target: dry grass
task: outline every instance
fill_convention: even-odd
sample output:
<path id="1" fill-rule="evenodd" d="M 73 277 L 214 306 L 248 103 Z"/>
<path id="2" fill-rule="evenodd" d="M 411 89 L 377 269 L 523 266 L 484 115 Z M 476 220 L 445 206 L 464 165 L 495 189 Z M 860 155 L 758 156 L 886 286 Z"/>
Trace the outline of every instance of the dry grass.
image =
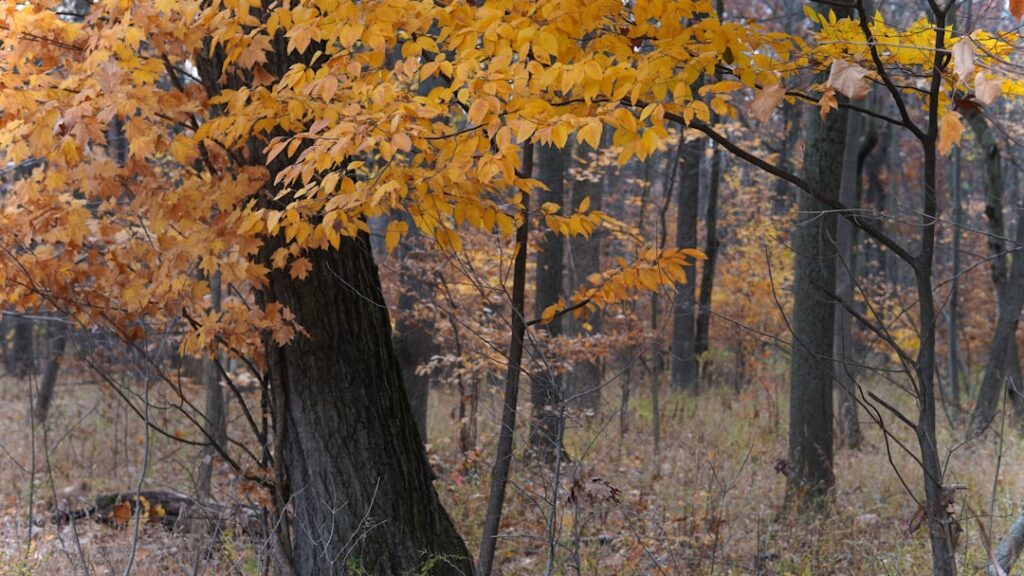
<path id="1" fill-rule="evenodd" d="M 696 397 L 664 395 L 662 454 L 652 453 L 650 398 L 642 391 L 634 391 L 629 432 L 620 436 L 616 389 L 599 417 L 575 417 L 565 440 L 573 462 L 563 464 L 557 504 L 555 574 L 925 574 L 931 572 L 924 530 L 908 537 L 905 528 L 916 507 L 892 468 L 880 430 L 867 423 L 864 449 L 837 453 L 835 510 L 827 519 L 799 520 L 783 509 L 784 478 L 774 467 L 786 451 L 785 402 L 774 386 L 755 381 L 741 393 L 716 389 Z M 60 528 L 47 521 L 34 528 L 29 545 L 28 510 L 37 519 L 48 519 L 54 501 L 81 507 L 98 493 L 132 490 L 140 475 L 144 442 L 141 424 L 105 387 L 83 382 L 63 384 L 46 433 L 27 426 L 27 382 L 4 381 L 0 387 L 0 482 L 3 506 L 0 518 L 0 574 L 74 574 L 84 560 L 91 574 L 121 574 L 131 548 L 131 530 L 84 521 Z M 438 490 L 475 554 L 482 522 L 497 404 L 496 390 L 489 390 L 481 409 L 482 451 L 475 466 L 464 463 L 454 444 L 454 424 L 449 415 L 457 397 L 442 390 L 433 394 L 430 455 L 438 473 Z M 143 527 L 135 559 L 135 574 L 262 574 L 266 559 L 262 545 L 230 529 L 216 537 Z M 548 552 L 546 535 L 552 482 L 550 469 L 521 459 L 516 462 L 499 550 L 502 574 L 543 574 Z M 1000 446 L 995 439 L 954 453 L 949 460 L 950 482 L 967 486 L 963 496 L 986 526 Z M 191 491 L 197 462 L 197 449 L 153 435 L 146 487 Z M 994 534 L 1000 535 L 1017 513 L 1024 493 L 1024 456 L 1018 434 L 1009 433 L 1002 448 L 999 480 L 995 486 Z M 959 506 L 964 533 L 959 550 L 964 575 L 983 569 L 984 553 L 976 522 Z M 620 491 L 616 501 L 584 498 L 568 503 L 573 478 L 600 477 Z M 214 489 L 218 500 L 230 502 L 245 498 L 236 480 L 221 466 Z M 893 460 L 916 494 L 921 480 L 912 460 L 893 446 Z M 173 411 L 155 411 L 152 418 L 173 431 L 188 429 Z M 942 444 L 947 447 L 963 433 L 943 425 Z M 897 391 L 882 386 L 876 390 L 886 398 L 899 399 Z M 895 429 L 901 439 L 913 446 L 910 431 Z M 898 405 L 913 407 L 905 398 Z"/>

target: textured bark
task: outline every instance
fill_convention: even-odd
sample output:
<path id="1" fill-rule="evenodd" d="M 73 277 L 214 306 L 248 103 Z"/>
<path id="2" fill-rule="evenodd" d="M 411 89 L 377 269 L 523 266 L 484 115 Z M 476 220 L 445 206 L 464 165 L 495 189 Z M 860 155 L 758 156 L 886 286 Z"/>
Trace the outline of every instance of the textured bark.
<path id="1" fill-rule="evenodd" d="M 432 473 L 408 401 L 393 346 L 390 321 L 370 243 L 366 235 L 342 239 L 338 250 L 305 252 L 313 267 L 306 280 L 295 279 L 285 269 L 273 269 L 271 255 L 286 244 L 281 236 L 266 239 L 258 259 L 270 271 L 267 284 L 259 293 L 260 304 L 285 304 L 305 331 L 281 347 L 266 337 L 267 376 L 274 414 L 275 512 L 284 517 L 275 540 L 291 558 L 279 562 L 286 573 L 290 567 L 303 576 L 366 573 L 378 575 L 416 574 L 472 574 L 472 564 L 467 550 L 432 486 Z M 206 49 L 195 63 L 208 95 L 247 84 L 245 79 L 223 72 L 224 52 L 220 49 Z M 285 50 L 285 42 L 277 42 L 267 55 L 266 72 L 281 78 L 294 63 L 308 63 L 318 48 L 314 43 L 304 54 Z M 264 141 L 252 141 L 247 157 L 254 166 L 268 166 L 270 183 L 288 160 L 280 157 L 268 165 L 263 157 Z M 278 191 L 271 189 L 259 199 L 274 198 Z"/>
<path id="2" fill-rule="evenodd" d="M 982 433 L 995 415 L 1002 395 L 1005 390 L 1015 405 L 1021 404 L 1021 377 L 1019 355 L 1016 339 L 1016 330 L 1022 305 L 1024 305 L 1024 258 L 1015 253 L 1011 265 L 1006 250 L 1003 199 L 1004 193 L 1001 150 L 983 116 L 975 112 L 968 117 L 968 121 L 984 154 L 986 179 L 986 201 L 985 214 L 988 225 L 988 243 L 992 264 L 992 276 L 998 303 L 997 322 L 984 374 L 971 420 L 970 431 L 972 435 Z M 1024 227 L 1018 217 L 1016 241 L 1019 245 L 1024 238 Z"/>
<path id="3" fill-rule="evenodd" d="M 275 432 L 281 447 L 288 479 L 288 492 L 294 511 L 294 567 L 300 575 L 346 574 L 353 565 L 369 574 L 404 574 L 431 567 L 430 574 L 471 574 L 472 566 L 465 546 L 439 501 L 431 481 L 432 474 L 405 394 L 401 374 L 392 345 L 389 320 L 368 238 L 364 236 L 342 240 L 339 250 L 307 252 L 314 266 L 307 280 L 297 280 L 281 269 L 271 272 L 262 299 L 286 305 L 306 332 L 283 347 L 267 342 L 268 373 L 276 401 Z M 267 260 L 281 244 L 280 237 L 269 240 L 260 255 Z"/>
<path id="4" fill-rule="evenodd" d="M 793 287 L 794 299 L 792 315 L 793 342 L 790 372 L 789 473 L 787 480 L 787 500 L 801 508 L 819 509 L 824 506 L 834 484 L 832 435 L 833 407 L 833 374 L 831 358 L 833 347 L 834 304 L 829 294 L 835 290 L 835 253 L 836 222 L 834 214 L 825 211 L 827 206 L 802 191 L 799 196 L 799 214 L 792 241 L 795 254 Z M 808 122 L 804 159 L 805 181 L 822 194 L 838 199 L 847 120 L 845 110 L 835 110 L 823 121 L 813 114 Z"/>
<path id="5" fill-rule="evenodd" d="M 696 342 L 695 267 L 686 267 L 687 282 L 677 288 L 672 310 L 673 316 L 671 382 L 675 390 L 695 390 L 697 382 L 697 363 L 695 351 Z M 700 165 L 703 154 L 704 138 L 684 143 L 679 169 L 676 244 L 676 248 L 694 248 L 697 244 L 698 203 L 700 188 Z"/>
<path id="6" fill-rule="evenodd" d="M 951 255 L 951 285 L 949 303 L 949 316 L 948 329 L 949 333 L 948 356 L 949 401 L 954 413 L 954 418 L 959 419 L 961 411 L 960 398 L 960 386 L 959 347 L 958 343 L 960 314 L 959 301 L 959 289 L 961 268 L 960 251 L 961 229 L 963 222 L 963 208 L 961 178 L 961 151 L 958 146 L 953 152 L 951 171 L 952 204 L 953 220 Z"/>
<path id="7" fill-rule="evenodd" d="M 602 368 L 600 362 L 595 359 L 577 361 L 566 379 L 566 388 L 568 397 L 576 399 L 580 406 L 595 410 L 599 407 L 601 400 Z M 581 236 L 570 238 L 570 286 L 575 287 L 584 285 L 590 275 L 600 272 L 603 231 L 599 228 L 589 239 Z M 602 210 L 604 194 L 609 185 L 610 175 L 606 167 L 597 182 L 586 180 L 578 180 L 573 183 L 571 205 L 574 210 L 585 198 L 590 197 L 590 210 Z M 600 310 L 588 315 L 586 320 L 591 326 L 590 333 L 599 334 L 603 324 L 603 316 Z M 584 332 L 579 320 L 572 320 L 570 326 L 573 333 L 578 334 Z"/>
<path id="8" fill-rule="evenodd" d="M 530 436 L 531 445 L 544 459 L 552 459 L 559 445 L 559 436 L 562 377 L 546 366 L 531 381 L 530 397 L 533 409 Z M 538 241 L 536 261 L 535 313 L 538 318 L 546 307 L 556 303 L 563 294 L 564 255 L 564 239 L 543 227 L 537 231 Z M 560 150 L 552 146 L 539 146 L 537 150 L 537 178 L 549 189 L 539 191 L 538 206 L 550 202 L 562 206 L 565 202 L 565 181 L 567 149 Z M 563 334 L 562 318 L 560 317 L 538 328 L 538 333 L 543 335 L 542 341 L 547 342 Z"/>

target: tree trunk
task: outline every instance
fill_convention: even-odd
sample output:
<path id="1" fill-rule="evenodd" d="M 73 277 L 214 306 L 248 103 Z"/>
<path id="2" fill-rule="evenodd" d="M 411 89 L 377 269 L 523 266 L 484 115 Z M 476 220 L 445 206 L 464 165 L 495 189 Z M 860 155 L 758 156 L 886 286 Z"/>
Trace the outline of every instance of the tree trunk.
<path id="1" fill-rule="evenodd" d="M 282 268 L 270 272 L 262 300 L 286 305 L 305 331 L 283 347 L 267 342 L 268 373 L 275 400 L 275 434 L 281 446 L 288 481 L 287 492 L 294 510 L 294 567 L 300 575 L 327 575 L 345 573 L 356 568 L 366 573 L 391 575 L 417 573 L 429 567 L 429 574 L 467 574 L 473 572 L 468 552 L 432 486 L 432 474 L 406 397 L 391 338 L 390 323 L 368 237 L 344 238 L 338 250 L 306 252 L 314 267 L 306 280 L 297 280 Z M 284 243 L 279 236 L 268 240 L 260 255 L 266 260 Z"/>
<path id="2" fill-rule="evenodd" d="M 48 361 L 43 374 L 35 401 L 34 418 L 36 424 L 41 424 L 46 421 L 52 401 L 60 367 L 64 357 L 70 329 L 69 325 L 61 321 L 52 323 L 50 333 L 53 338 L 51 355 Z"/>
<path id="3" fill-rule="evenodd" d="M 980 434 L 994 417 L 1002 394 L 1010 386 L 1009 392 L 1016 405 L 1020 398 L 1020 369 L 1016 338 L 1016 329 L 1021 308 L 1024 303 L 1024 270 L 1019 271 L 1022 276 L 1018 277 L 1018 260 L 1024 265 L 1024 258 L 1014 254 L 1012 266 L 1008 263 L 1009 257 L 1006 252 L 1003 198 L 1004 194 L 1001 151 L 984 117 L 979 112 L 968 115 L 968 121 L 984 154 L 986 181 L 986 201 L 985 214 L 988 225 L 988 245 L 992 263 L 992 277 L 998 302 L 998 313 L 996 326 L 983 379 L 978 394 L 970 426 L 970 434 Z M 1016 240 L 1019 244 L 1024 237 L 1024 229 L 1018 220 Z"/>
<path id="4" fill-rule="evenodd" d="M 601 398 L 602 371 L 600 361 L 588 354 L 588 359 L 576 362 L 567 377 L 567 394 L 578 400 L 580 406 L 594 410 L 599 409 Z M 585 284 L 590 275 L 600 272 L 600 262 L 603 232 L 599 227 L 589 238 L 578 236 L 570 239 L 570 278 L 572 290 Z M 599 182 L 594 182 L 584 179 L 575 181 L 572 188 L 571 211 L 575 209 L 585 198 L 590 197 L 590 210 L 602 210 L 603 197 L 609 184 L 610 175 L 607 168 L 602 168 Z M 600 333 L 603 322 L 602 312 L 597 310 L 585 318 L 590 327 L 589 333 L 594 334 Z M 581 321 L 571 321 L 570 326 L 575 335 L 586 334 Z"/>
<path id="5" fill-rule="evenodd" d="M 17 378 L 26 378 L 35 373 L 35 362 L 33 332 L 33 320 L 23 315 L 19 315 L 14 318 L 13 342 L 10 351 L 9 363 L 6 370 Z"/>
<path id="6" fill-rule="evenodd" d="M 861 440 L 856 393 L 857 360 L 849 361 L 854 355 L 854 318 L 843 306 L 835 306 L 833 350 L 837 401 L 842 445 L 852 449 L 858 448 Z M 854 248 L 856 229 L 853 224 L 841 217 L 837 222 L 836 294 L 841 300 L 852 305 L 854 301 L 854 283 L 858 272 L 857 258 Z M 858 160 L 862 155 L 860 144 L 864 121 L 858 114 L 848 119 L 839 199 L 846 206 L 857 207 L 861 174 Z"/>
<path id="7" fill-rule="evenodd" d="M 672 354 L 671 377 L 673 388 L 677 390 L 695 390 L 697 382 L 695 294 L 695 267 L 686 267 L 686 283 L 678 287 L 673 303 L 673 327 L 671 349 Z M 700 188 L 700 165 L 703 154 L 704 138 L 684 142 L 679 175 L 679 190 L 677 211 L 676 248 L 694 248 L 697 244 L 698 203 Z"/>
<path id="8" fill-rule="evenodd" d="M 210 358 L 204 358 L 202 362 L 202 378 L 205 394 L 205 403 L 204 407 L 205 425 L 210 439 L 223 449 L 227 450 L 227 408 L 224 391 L 221 386 L 221 376 L 217 356 Z M 209 500 L 213 473 L 213 461 L 218 451 L 212 446 L 207 446 L 203 449 L 197 484 L 197 495 L 201 501 Z M 219 313 L 221 309 L 222 293 L 220 274 L 216 272 L 210 280 L 211 302 L 211 312 Z"/>
<path id="9" fill-rule="evenodd" d="M 835 252 L 836 222 L 834 214 L 827 212 L 826 206 L 802 191 L 799 195 L 799 214 L 792 241 L 795 256 L 793 286 L 794 299 L 791 322 L 793 334 L 790 380 L 789 474 L 787 478 L 787 500 L 801 508 L 823 509 L 834 485 L 833 460 L 833 371 L 830 359 L 833 351 L 834 304 L 829 294 L 835 290 Z M 833 110 L 823 122 L 816 114 L 809 118 L 804 157 L 805 179 L 811 187 L 832 198 L 839 198 L 847 118 L 846 110 Z"/>
<path id="10" fill-rule="evenodd" d="M 718 253 L 720 242 L 717 235 L 718 201 L 722 168 L 722 151 L 716 147 L 711 157 L 707 185 L 707 199 L 704 222 L 705 226 L 705 246 L 704 251 L 707 258 L 703 263 L 702 268 L 698 310 L 697 314 L 695 352 L 698 357 L 703 354 L 709 349 L 709 334 L 713 287 Z"/>
<path id="11" fill-rule="evenodd" d="M 961 411 L 960 398 L 960 371 L 958 355 L 959 349 L 958 343 L 960 314 L 959 303 L 959 289 L 961 268 L 960 251 L 961 229 L 963 222 L 963 208 L 961 178 L 961 151 L 958 146 L 953 152 L 951 171 L 952 203 L 953 221 L 951 255 L 951 262 L 952 274 L 949 304 L 948 341 L 948 357 L 949 401 L 954 413 L 954 419 L 959 420 Z"/>
<path id="12" fill-rule="evenodd" d="M 559 446 L 559 435 L 562 376 L 558 374 L 550 361 L 545 361 L 535 377 L 531 379 L 532 421 L 530 435 L 531 446 L 545 459 L 553 459 Z M 544 227 L 537 231 L 538 243 L 536 262 L 535 315 L 539 318 L 544 309 L 557 302 L 563 295 L 564 239 Z M 560 150 L 552 146 L 538 146 L 537 151 L 537 178 L 548 188 L 539 192 L 538 206 L 550 202 L 561 206 L 565 204 L 565 178 L 567 149 Z M 563 334 L 562 321 L 560 317 L 538 328 L 538 332 L 545 344 Z"/>

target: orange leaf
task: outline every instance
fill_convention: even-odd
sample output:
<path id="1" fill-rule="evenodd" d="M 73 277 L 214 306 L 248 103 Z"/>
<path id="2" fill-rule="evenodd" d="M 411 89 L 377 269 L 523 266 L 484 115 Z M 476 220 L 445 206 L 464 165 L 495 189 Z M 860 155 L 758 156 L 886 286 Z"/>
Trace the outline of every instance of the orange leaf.
<path id="1" fill-rule="evenodd" d="M 290 266 L 289 271 L 291 277 L 302 280 L 306 278 L 312 268 L 312 264 L 306 257 L 300 257 L 293 261 Z"/>

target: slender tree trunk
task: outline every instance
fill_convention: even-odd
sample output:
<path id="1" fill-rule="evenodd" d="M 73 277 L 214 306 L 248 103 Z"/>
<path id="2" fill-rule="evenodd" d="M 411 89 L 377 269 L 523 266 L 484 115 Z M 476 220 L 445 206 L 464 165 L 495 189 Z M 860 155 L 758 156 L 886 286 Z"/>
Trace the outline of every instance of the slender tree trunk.
<path id="1" fill-rule="evenodd" d="M 958 359 L 959 344 L 958 346 L 960 313 L 959 306 L 959 290 L 961 266 L 960 255 L 961 228 L 963 224 L 962 191 L 961 184 L 961 151 L 958 146 L 953 152 L 951 171 L 951 177 L 953 222 L 951 254 L 952 277 L 949 307 L 949 334 L 948 357 L 949 400 L 954 412 L 954 418 L 958 419 L 961 411 L 960 400 L 960 369 Z"/>
<path id="2" fill-rule="evenodd" d="M 859 448 L 861 439 L 856 392 L 857 360 L 853 358 L 855 349 L 853 324 L 855 320 L 843 306 L 835 306 L 833 350 L 841 438 L 842 444 L 851 449 Z M 836 294 L 841 300 L 852 304 L 854 300 L 854 285 L 858 269 L 854 246 L 856 230 L 853 224 L 844 218 L 839 218 L 837 224 Z M 860 143 L 864 120 L 858 113 L 848 119 L 839 199 L 846 206 L 857 207 L 859 182 L 861 177 L 858 160 L 861 155 Z"/>
<path id="3" fill-rule="evenodd" d="M 367 235 L 342 240 L 339 250 L 306 252 L 314 267 L 306 280 L 298 280 L 282 269 L 272 270 L 261 299 L 287 306 L 305 331 L 282 348 L 267 340 L 268 375 L 275 398 L 275 433 L 283 455 L 291 505 L 294 510 L 294 567 L 300 575 L 325 575 L 344 573 L 354 565 L 367 573 L 393 575 L 413 573 L 428 565 L 434 566 L 432 574 L 471 574 L 472 566 L 467 550 L 432 486 L 432 475 L 404 389 L 391 338 L 390 322 Z M 267 261 L 283 243 L 280 237 L 269 239 L 260 254 Z"/>
<path id="4" fill-rule="evenodd" d="M 17 378 L 26 378 L 35 373 L 35 358 L 33 332 L 33 320 L 23 315 L 19 315 L 14 318 L 13 341 L 10 351 L 10 360 L 6 370 Z"/>
<path id="5" fill-rule="evenodd" d="M 490 576 L 493 568 L 498 533 L 512 460 L 518 396 L 526 323 L 524 316 L 525 310 L 525 289 L 529 236 L 529 193 L 523 191 L 520 220 L 516 233 L 516 247 L 513 273 L 511 335 L 501 426 L 490 483 L 490 489 L 484 528 L 481 538 L 479 561 L 480 576 Z M 532 175 L 533 161 L 533 144 L 525 144 L 523 152 L 522 176 L 528 178 Z"/>
<path id="6" fill-rule="evenodd" d="M 552 363 L 548 362 L 531 381 L 530 396 L 533 410 L 530 432 L 531 447 L 545 460 L 552 460 L 559 449 L 559 437 L 562 376 L 556 372 Z M 536 261 L 535 314 L 540 317 L 544 309 L 558 301 L 563 296 L 564 248 L 564 239 L 550 230 L 542 228 L 535 233 L 539 236 Z M 537 165 L 538 179 L 548 187 L 539 192 L 539 206 L 549 202 L 564 206 L 566 198 L 565 189 L 566 159 L 570 149 L 558 149 L 552 146 L 539 146 L 537 150 Z M 545 344 L 563 334 L 563 319 L 559 317 L 541 327 L 537 332 Z"/>
<path id="7" fill-rule="evenodd" d="M 804 192 L 799 193 L 799 214 L 792 242 L 795 255 L 793 287 L 794 301 L 791 321 L 793 336 L 790 376 L 789 458 L 790 472 L 787 478 L 787 500 L 802 509 L 822 510 L 826 506 L 835 480 L 833 469 L 833 374 L 831 358 L 833 347 L 834 304 L 829 294 L 835 290 L 835 256 L 836 218 L 823 204 Z M 824 121 L 812 114 L 808 122 L 804 157 L 805 178 L 808 184 L 831 198 L 839 198 L 847 119 L 845 109 L 833 110 Z"/>
<path id="8" fill-rule="evenodd" d="M 678 287 L 673 304 L 673 317 L 671 382 L 675 390 L 695 390 L 697 382 L 697 363 L 695 351 L 696 340 L 695 279 L 695 267 L 687 267 L 686 272 L 687 282 Z M 698 203 L 700 188 L 700 165 L 703 154 L 704 138 L 684 142 L 681 163 L 679 170 L 679 191 L 677 211 L 676 244 L 677 248 L 694 248 L 697 244 Z"/>
<path id="9" fill-rule="evenodd" d="M 705 244 L 704 251 L 707 258 L 703 263 L 702 268 L 696 331 L 695 353 L 699 356 L 705 353 L 709 347 L 709 333 L 715 272 L 720 242 L 717 235 L 718 211 L 718 201 L 722 168 L 722 151 L 716 146 L 711 158 L 707 183 L 708 189 L 704 220 L 705 230 Z"/>
<path id="10" fill-rule="evenodd" d="M 202 376 L 205 394 L 205 403 L 204 412 L 208 436 L 221 447 L 227 450 L 227 405 L 221 383 L 221 376 L 217 357 L 205 358 L 202 363 Z M 200 500 L 209 500 L 213 471 L 213 463 L 217 450 L 210 445 L 203 449 L 197 484 L 197 494 Z M 210 279 L 211 301 L 211 312 L 220 312 L 222 296 L 220 276 L 219 271 Z"/>
<path id="11" fill-rule="evenodd" d="M 46 421 L 52 402 L 61 364 L 63 361 L 70 330 L 70 326 L 64 322 L 54 322 L 51 326 L 49 331 L 52 338 L 51 355 L 45 368 L 41 379 L 34 409 L 34 419 L 37 424 L 41 424 Z"/>
<path id="12" fill-rule="evenodd" d="M 1017 278 L 1018 260 L 1024 264 L 1024 259 L 1015 253 L 1011 265 L 1006 251 L 1003 198 L 1004 194 L 1001 151 L 984 117 L 976 112 L 968 116 L 968 121 L 984 153 L 986 180 L 986 202 L 985 213 L 988 224 L 988 243 L 992 264 L 992 277 L 996 292 L 998 307 L 997 321 L 984 376 L 978 394 L 970 426 L 971 435 L 980 434 L 994 417 L 1002 394 L 1010 386 L 1008 393 L 1016 406 L 1021 398 L 1020 366 L 1016 338 L 1016 329 L 1021 307 L 1024 302 L 1024 276 Z M 1024 229 L 1018 220 L 1016 242 L 1024 240 Z"/>

